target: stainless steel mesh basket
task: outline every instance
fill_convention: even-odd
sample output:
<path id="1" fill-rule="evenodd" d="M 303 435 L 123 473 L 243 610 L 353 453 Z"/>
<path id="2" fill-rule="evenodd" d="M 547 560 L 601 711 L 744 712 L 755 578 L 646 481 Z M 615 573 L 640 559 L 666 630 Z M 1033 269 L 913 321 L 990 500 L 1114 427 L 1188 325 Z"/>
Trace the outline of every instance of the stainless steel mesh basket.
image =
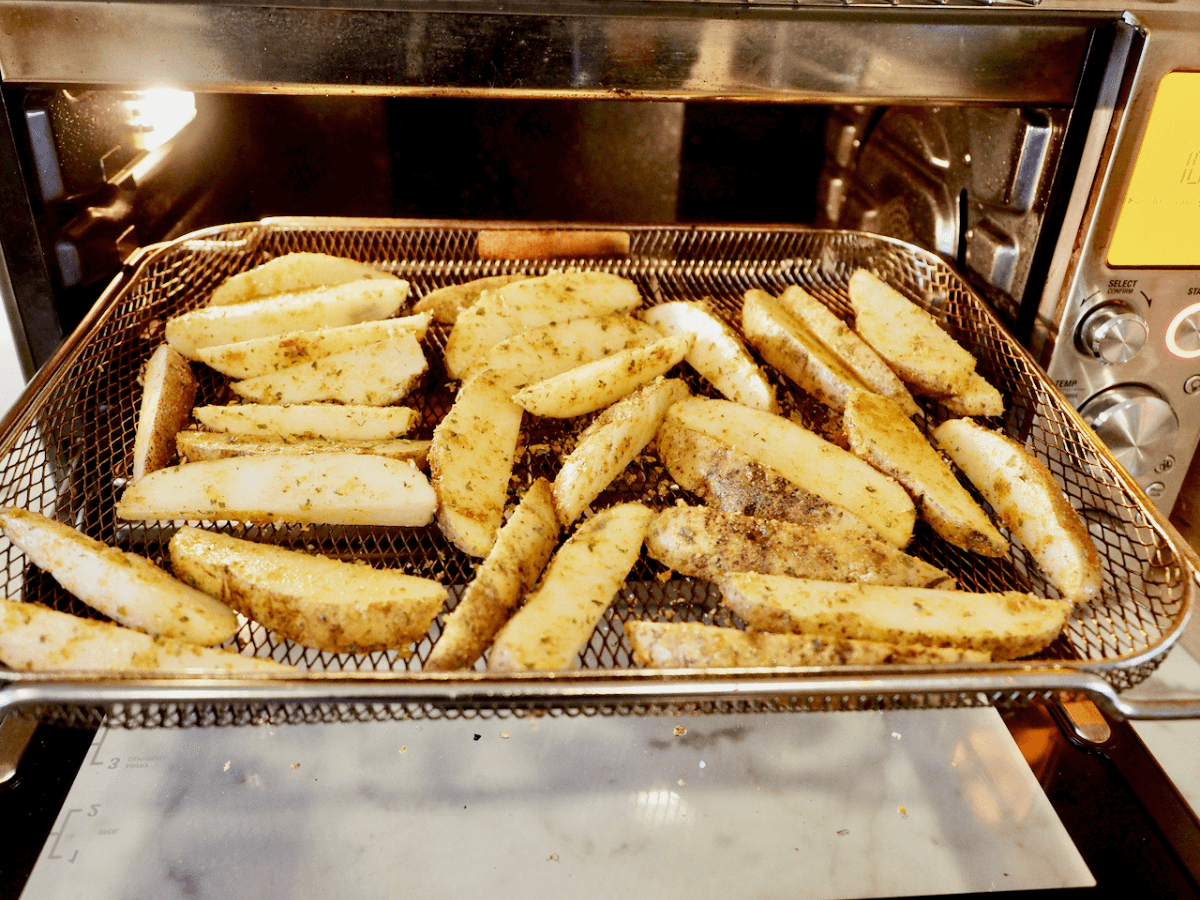
<path id="1" fill-rule="evenodd" d="M 443 618 L 408 660 L 394 653 L 336 655 L 302 648 L 247 620 L 233 640 L 240 652 L 293 663 L 295 677 L 170 678 L 0 671 L 4 707 L 49 720 L 146 726 L 499 714 L 534 708 L 554 713 L 841 709 L 988 705 L 1083 693 L 1126 715 L 1118 694 L 1148 676 L 1177 638 L 1190 610 L 1195 582 L 1194 555 L 975 294 L 939 258 L 904 243 L 859 233 L 783 228 L 632 227 L 627 258 L 480 261 L 475 242 L 481 223 L 287 219 L 208 230 L 147 251 L 112 287 L 25 393 L 0 435 L 0 502 L 50 514 L 100 540 L 140 552 L 163 566 L 172 523 L 128 523 L 115 518 L 114 507 L 128 476 L 140 393 L 139 371 L 161 339 L 166 317 L 199 306 L 222 279 L 289 251 L 319 251 L 373 262 L 410 281 L 414 300 L 438 286 L 505 271 L 541 272 L 569 267 L 606 269 L 635 280 L 648 303 L 704 298 L 737 328 L 744 291 L 754 286 L 775 293 L 795 282 L 848 318 L 847 279 L 857 267 L 869 268 L 927 307 L 979 359 L 979 371 L 1005 394 L 1008 412 L 993 424 L 1024 443 L 1049 466 L 1087 522 L 1106 566 L 1104 596 L 1076 612 L 1062 636 L 1037 659 L 980 666 L 830 668 L 661 672 L 635 668 L 620 626 L 635 617 L 739 624 L 718 602 L 713 584 L 669 574 L 643 555 L 571 673 L 494 677 L 481 670 L 453 674 L 421 672 Z M 441 580 L 455 603 L 477 564 L 445 541 L 436 527 L 400 529 L 222 526 L 242 536 L 383 565 Z M 912 552 L 952 572 L 966 589 L 1054 592 L 1018 543 L 1005 558 L 989 559 L 955 549 L 919 526 Z M 527 419 L 511 500 L 537 475 L 552 478 L 578 424 Z M 96 616 L 0 538 L 6 569 L 4 596 Z M 689 497 L 669 480 L 650 448 L 595 503 L 636 499 L 658 508 Z M 430 373 L 406 403 L 421 411 L 425 437 L 451 404 L 455 392 L 440 363 L 447 329 L 435 325 L 426 339 Z M 838 422 L 782 379 L 776 383 L 786 411 L 820 431 L 836 430 Z M 198 365 L 201 404 L 229 399 L 224 379 Z M 949 414 L 927 400 L 917 422 L 929 430 Z M 693 378 L 694 391 L 711 391 Z"/>

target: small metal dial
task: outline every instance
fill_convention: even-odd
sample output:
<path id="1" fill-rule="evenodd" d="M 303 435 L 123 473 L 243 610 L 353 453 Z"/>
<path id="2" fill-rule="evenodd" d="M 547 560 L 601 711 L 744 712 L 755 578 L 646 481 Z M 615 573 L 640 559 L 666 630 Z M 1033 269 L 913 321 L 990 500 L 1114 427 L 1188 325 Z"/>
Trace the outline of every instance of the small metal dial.
<path id="1" fill-rule="evenodd" d="M 1168 401 L 1150 388 L 1140 385 L 1119 385 L 1104 390 L 1084 403 L 1079 412 L 1113 454 L 1119 463 L 1135 477 L 1151 473 L 1172 452 L 1179 428 L 1178 418 Z"/>
<path id="2" fill-rule="evenodd" d="M 1128 362 L 1144 348 L 1148 335 L 1147 323 L 1139 313 L 1122 303 L 1108 303 L 1091 310 L 1082 320 L 1077 331 L 1076 343 L 1080 350 L 1107 364 L 1118 364 Z"/>

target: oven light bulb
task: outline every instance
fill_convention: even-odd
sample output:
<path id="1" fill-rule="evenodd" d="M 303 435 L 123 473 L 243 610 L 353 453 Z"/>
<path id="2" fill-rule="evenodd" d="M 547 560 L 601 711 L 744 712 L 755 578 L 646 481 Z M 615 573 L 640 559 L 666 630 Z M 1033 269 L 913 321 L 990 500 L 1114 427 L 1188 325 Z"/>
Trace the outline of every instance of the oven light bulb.
<path id="1" fill-rule="evenodd" d="M 156 150 L 180 132 L 196 115 L 194 93 L 170 89 L 154 89 L 135 93 L 127 103 L 129 122 L 135 133 L 135 140 L 139 148 L 146 151 Z"/>

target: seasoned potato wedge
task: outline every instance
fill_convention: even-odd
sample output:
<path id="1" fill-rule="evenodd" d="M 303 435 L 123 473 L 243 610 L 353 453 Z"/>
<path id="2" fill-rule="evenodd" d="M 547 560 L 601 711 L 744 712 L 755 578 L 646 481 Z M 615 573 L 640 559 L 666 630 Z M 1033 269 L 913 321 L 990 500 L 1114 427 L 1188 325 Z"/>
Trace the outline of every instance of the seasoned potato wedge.
<path id="1" fill-rule="evenodd" d="M 478 301 L 485 291 L 493 291 L 508 284 L 529 278 L 527 273 L 511 273 L 483 277 L 450 285 L 431 291 L 415 303 L 411 309 L 416 313 L 430 313 L 436 322 L 453 324 L 461 311 Z"/>
<path id="2" fill-rule="evenodd" d="M 641 313 L 641 318 L 664 334 L 692 334 L 696 339 L 685 357 L 688 364 L 726 398 L 744 405 L 770 412 L 779 412 L 774 388 L 735 332 L 704 304 L 685 301 L 673 301 L 648 308 Z"/>
<path id="3" fill-rule="evenodd" d="M 264 404 L 291 404 L 330 401 L 352 405 L 386 406 L 400 401 L 410 392 L 427 368 L 427 362 L 420 344 L 411 333 L 403 333 L 392 339 L 354 348 L 273 372 L 230 383 L 231 390 L 243 399 Z"/>
<path id="4" fill-rule="evenodd" d="M 999 390 L 984 379 L 979 373 L 975 372 L 971 376 L 965 389 L 958 393 L 937 399 L 955 416 L 975 417 L 993 417 L 1002 416 L 1006 410 L 1003 396 Z"/>
<path id="5" fill-rule="evenodd" d="M 197 407 L 192 411 L 193 417 L 208 430 L 244 436 L 274 437 L 286 440 L 308 439 L 368 441 L 397 438 L 407 433 L 418 421 L 418 413 L 413 408 L 390 406 L 385 407 L 321 403 L 284 405 L 253 404 L 213 405 Z"/>
<path id="6" fill-rule="evenodd" d="M 867 270 L 860 269 L 852 274 L 849 283 L 849 296 L 855 311 L 855 330 L 897 373 L 903 380 L 919 392 L 935 396 L 946 396 L 959 393 L 966 389 L 975 367 L 975 359 L 944 330 L 933 316 Z"/>
<path id="7" fill-rule="evenodd" d="M 991 655 L 980 651 L 898 644 L 797 634 L 780 634 L 715 626 L 692 622 L 661 622 L 631 620 L 624 623 L 624 631 L 632 647 L 634 662 L 654 669 L 701 668 L 799 667 L 950 664 L 989 662 Z"/>
<path id="8" fill-rule="evenodd" d="M 168 637 L 204 646 L 218 645 L 237 633 L 238 618 L 226 605 L 176 579 L 143 557 L 106 545 L 61 522 L 27 510 L 9 507 L 0 510 L 0 526 L 10 541 L 24 552 L 31 562 L 48 573 L 71 594 L 118 623 L 154 636 Z"/>
<path id="9" fill-rule="evenodd" d="M 723 601 L 752 627 L 765 631 L 808 634 L 836 639 L 852 638 L 893 643 L 977 650 L 991 654 L 994 659 L 1014 659 L 1030 655 L 1045 648 L 1057 638 L 1071 614 L 1072 606 L 1068 601 L 1046 599 L 1019 592 L 977 593 L 894 586 L 834 583 L 755 573 L 730 573 L 718 581 Z"/>
<path id="10" fill-rule="evenodd" d="M 148 361 L 143 374 L 143 393 L 136 427 L 131 478 L 136 481 L 147 472 L 162 468 L 170 463 L 175 451 L 174 436 L 187 422 L 197 389 L 197 384 L 187 359 L 164 343 L 156 349 Z"/>
<path id="11" fill-rule="evenodd" d="M 797 285 L 790 285 L 776 298 L 779 305 L 796 320 L 804 324 L 811 334 L 820 341 L 864 382 L 869 390 L 892 399 L 899 403 L 907 415 L 914 415 L 920 410 L 907 387 L 886 362 L 856 333 L 826 306 Z"/>
<path id="12" fill-rule="evenodd" d="M 671 406 L 666 421 L 698 432 L 734 448 L 759 463 L 779 473 L 793 483 L 853 513 L 876 528 L 885 539 L 899 547 L 905 547 L 911 539 L 916 517 L 914 502 L 900 485 L 862 460 L 787 419 L 722 400 L 694 397 Z"/>
<path id="13" fill-rule="evenodd" d="M 155 637 L 111 623 L 77 617 L 34 604 L 13 601 L 0 603 L 0 662 L 18 671 L 86 671 L 193 674 L 220 673 L 263 673 L 279 676 L 297 672 L 293 667 L 270 660 L 241 655 L 228 650 L 207 647 L 163 637 Z"/>
<path id="14" fill-rule="evenodd" d="M 176 434 L 176 443 L 181 460 L 191 463 L 200 461 L 269 454 L 305 454 L 335 452 L 370 454 L 398 460 L 410 460 L 420 467 L 426 466 L 431 442 L 426 440 L 388 439 L 353 441 L 312 438 L 308 439 L 289 439 L 187 430 Z"/>
<path id="15" fill-rule="evenodd" d="M 1033 454 L 1008 436 L 985 427 L 969 419 L 954 419 L 943 423 L 933 432 L 933 438 L 991 506 L 1001 522 L 1027 550 L 1050 582 L 1065 597 L 1077 603 L 1085 603 L 1099 596 L 1103 585 L 1103 574 L 1099 553 L 1080 515 L 1070 503 L 1049 469 Z"/>
<path id="16" fill-rule="evenodd" d="M 414 463 L 366 454 L 334 452 L 307 454 L 278 454 L 240 457 L 190 463 L 156 471 L 126 488 L 117 505 L 117 517 L 129 520 L 163 520 L 275 522 L 352 525 L 423 526 L 431 522 L 438 502 L 430 483 Z"/>
<path id="17" fill-rule="evenodd" d="M 446 369 L 451 378 L 462 378 L 477 357 L 495 344 L 525 330 L 568 319 L 615 313 L 629 313 L 640 305 L 641 297 L 636 285 L 630 280 L 604 272 L 586 271 L 554 274 L 521 280 L 485 293 L 478 301 L 460 313 L 448 336 L 444 354 Z"/>
<path id="18" fill-rule="evenodd" d="M 648 555 L 681 574 L 715 581 L 728 572 L 751 571 L 833 581 L 904 585 L 934 588 L 953 588 L 956 582 L 950 574 L 918 558 L 907 554 L 882 539 L 855 539 L 814 531 L 794 523 L 730 514 L 706 507 L 672 506 L 657 514 L 650 524 L 645 543 Z"/>
<path id="19" fill-rule="evenodd" d="M 235 379 L 245 379 L 277 371 L 376 342 L 394 339 L 408 332 L 420 342 L 427 332 L 430 316 L 422 314 L 316 330 L 297 331 L 197 349 L 197 358 L 220 373 Z"/>
<path id="20" fill-rule="evenodd" d="M 404 280 L 370 280 L 356 281 L 294 294 L 281 294 L 230 305 L 210 306 L 168 318 L 165 328 L 166 341 L 188 359 L 197 360 L 200 348 L 246 341 L 251 339 L 299 331 L 339 327 L 368 321 L 388 319 L 396 315 L 406 300 L 409 286 Z"/>
<path id="21" fill-rule="evenodd" d="M 661 377 L 632 393 L 603 411 L 581 434 L 573 450 L 563 461 L 553 483 L 554 507 L 560 522 L 565 526 L 575 521 L 589 504 L 604 490 L 653 439 L 669 407 L 691 394 L 685 383 L 678 379 L 668 379 Z"/>
<path id="22" fill-rule="evenodd" d="M 957 479 L 949 465 L 893 400 L 864 391 L 857 391 L 850 396 L 844 415 L 844 421 L 851 448 L 859 456 L 898 481 L 915 500 L 919 513 L 943 539 L 958 547 L 987 556 L 998 557 L 1007 553 L 1008 543 L 994 526 L 986 513 Z"/>
<path id="23" fill-rule="evenodd" d="M 519 439 L 523 410 L 509 399 L 508 391 L 495 383 L 495 374 L 487 370 L 462 385 L 451 408 L 434 430 L 429 455 L 431 479 L 437 495 L 437 521 L 445 537 L 466 554 L 476 557 L 486 557 L 494 544 L 502 522 L 509 484 Z"/>
<path id="24" fill-rule="evenodd" d="M 425 670 L 442 671 L 471 668 L 491 644 L 496 634 L 535 584 L 556 546 L 560 528 L 554 510 L 550 484 L 544 479 L 537 479 L 531 485 L 507 522 L 501 528 L 494 546 L 478 569 L 459 602 L 445 619 L 442 632 L 424 666 Z"/>
<path id="25" fill-rule="evenodd" d="M 690 334 L 666 337 L 645 346 L 620 351 L 530 385 L 514 394 L 512 400 L 531 414 L 547 417 L 570 418 L 586 414 L 607 407 L 668 371 L 683 360 L 694 339 Z"/>
<path id="26" fill-rule="evenodd" d="M 334 653 L 369 653 L 394 649 L 403 657 L 411 656 L 413 644 L 423 638 L 449 595 L 444 587 L 434 580 L 246 540 L 185 526 L 172 535 L 169 547 L 172 568 L 180 579 L 211 596 L 219 597 L 242 614 L 300 645 Z"/>
<path id="27" fill-rule="evenodd" d="M 366 279 L 398 280 L 397 276 L 367 264 L 345 258 L 310 252 L 297 252 L 275 258 L 256 267 L 228 278 L 214 289 L 209 301 L 210 305 L 228 305 L 286 292 L 294 292 Z"/>
<path id="28" fill-rule="evenodd" d="M 647 525 L 654 511 L 638 503 L 625 503 L 604 509 L 582 523 L 555 553 L 538 587 L 496 636 L 488 658 L 488 672 L 549 671 L 572 668 L 578 664 L 578 657 L 639 557 Z"/>

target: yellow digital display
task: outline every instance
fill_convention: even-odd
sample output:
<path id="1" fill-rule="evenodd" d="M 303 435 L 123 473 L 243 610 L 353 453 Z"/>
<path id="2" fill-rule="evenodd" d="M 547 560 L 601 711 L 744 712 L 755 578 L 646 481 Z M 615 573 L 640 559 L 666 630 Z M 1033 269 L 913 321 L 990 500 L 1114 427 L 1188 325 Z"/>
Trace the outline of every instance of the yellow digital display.
<path id="1" fill-rule="evenodd" d="M 1107 260 L 1110 267 L 1164 266 L 1200 266 L 1200 72 L 1173 72 L 1163 77 L 1157 92 L 1129 186 L 1120 209 Z"/>

